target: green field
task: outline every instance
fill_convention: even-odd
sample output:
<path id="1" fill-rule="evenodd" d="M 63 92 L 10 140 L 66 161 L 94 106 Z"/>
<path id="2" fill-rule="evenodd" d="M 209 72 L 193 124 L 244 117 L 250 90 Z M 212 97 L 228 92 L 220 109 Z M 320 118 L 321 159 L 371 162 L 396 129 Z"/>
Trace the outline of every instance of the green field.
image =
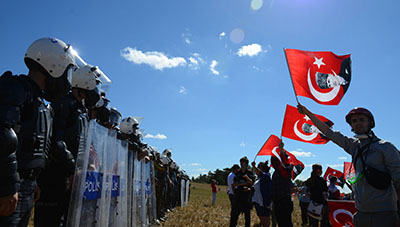
<path id="1" fill-rule="evenodd" d="M 162 226 L 223 226 L 229 226 L 230 214 L 230 204 L 228 196 L 226 192 L 226 186 L 217 186 L 219 190 L 217 197 L 216 204 L 211 207 L 211 188 L 209 184 L 192 183 L 190 198 L 188 205 L 184 208 L 178 207 L 172 212 L 168 214 L 168 219 Z M 297 227 L 301 226 L 300 208 L 297 199 L 294 200 L 294 211 L 292 214 L 292 218 L 294 226 Z M 259 226 L 259 220 L 254 209 L 251 210 L 251 226 Z M 244 217 L 241 213 L 238 223 L 238 226 L 244 226 Z"/>

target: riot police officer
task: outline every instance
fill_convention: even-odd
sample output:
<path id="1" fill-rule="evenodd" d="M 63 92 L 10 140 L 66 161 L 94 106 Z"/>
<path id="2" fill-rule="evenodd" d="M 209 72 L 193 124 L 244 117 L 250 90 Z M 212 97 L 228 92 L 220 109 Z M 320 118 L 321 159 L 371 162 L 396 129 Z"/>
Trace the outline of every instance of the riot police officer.
<path id="1" fill-rule="evenodd" d="M 0 78 L 0 183 L 0 226 L 27 226 L 33 204 L 37 177 L 44 167 L 48 154 L 52 129 L 52 118 L 51 109 L 45 105 L 43 98 L 52 101 L 66 94 L 70 88 L 72 71 L 77 55 L 71 46 L 56 38 L 41 38 L 32 43 L 25 55 L 24 61 L 29 70 L 28 75 L 13 76 L 11 72 L 5 72 Z"/>
<path id="2" fill-rule="evenodd" d="M 43 195 L 39 199 L 35 204 L 35 226 L 60 226 L 61 222 L 66 223 L 70 194 L 70 186 L 73 180 L 69 178 L 73 173 L 75 168 L 74 159 L 76 159 L 77 155 L 79 149 L 84 149 L 86 133 L 85 134 L 88 123 L 87 108 L 94 107 L 100 98 L 100 79 L 102 72 L 98 68 L 91 65 L 86 65 L 79 68 L 75 67 L 72 76 L 72 89 L 67 95 L 60 98 L 51 103 L 54 113 L 54 121 L 51 154 L 59 154 L 58 150 L 64 150 L 68 149 L 67 152 L 61 152 L 61 154 L 71 154 L 64 158 L 51 155 L 46 167 L 39 177 L 37 181 Z"/>

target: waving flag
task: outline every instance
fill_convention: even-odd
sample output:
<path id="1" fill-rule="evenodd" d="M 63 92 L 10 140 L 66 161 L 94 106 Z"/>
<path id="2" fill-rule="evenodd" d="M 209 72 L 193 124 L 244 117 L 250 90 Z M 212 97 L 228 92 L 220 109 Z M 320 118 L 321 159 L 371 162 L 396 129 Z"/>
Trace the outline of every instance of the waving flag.
<path id="1" fill-rule="evenodd" d="M 335 200 L 335 201 L 328 200 L 329 212 L 329 218 L 333 227 L 350 227 L 354 226 L 353 221 L 353 217 L 356 212 L 355 203 L 354 201 L 339 201 Z"/>
<path id="2" fill-rule="evenodd" d="M 350 179 L 354 177 L 355 175 L 355 169 L 352 163 L 350 162 L 344 162 L 344 179 Z"/>
<path id="3" fill-rule="evenodd" d="M 330 176 L 334 176 L 336 177 L 338 182 L 337 182 L 343 189 L 344 183 L 344 174 L 342 172 L 332 168 L 328 167 L 327 170 L 326 170 L 323 178 L 327 181 L 329 182 L 329 180 Z"/>
<path id="4" fill-rule="evenodd" d="M 287 105 L 286 108 L 282 130 L 282 136 L 295 140 L 309 143 L 318 144 L 325 144 L 330 140 L 322 134 L 321 133 L 312 122 L 308 116 L 299 113 L 297 109 L 293 106 Z M 318 119 L 326 123 L 330 128 L 334 123 L 324 117 L 320 115 L 316 115 Z"/>
<path id="5" fill-rule="evenodd" d="M 338 105 L 349 87 L 351 78 L 351 64 L 350 55 L 339 56 L 331 52 L 319 52 L 305 51 L 293 49 L 285 49 L 286 58 L 291 76 L 296 95 L 310 98 L 318 103 L 326 105 Z"/>
<path id="6" fill-rule="evenodd" d="M 274 156 L 279 159 L 280 162 L 286 165 L 286 164 L 293 165 L 292 178 L 293 179 L 301 173 L 304 168 L 304 164 L 300 161 L 294 155 L 289 152 L 285 150 L 284 150 L 288 156 L 287 160 L 282 160 L 279 154 L 279 144 L 281 140 L 276 136 L 275 135 L 271 135 L 260 150 L 257 155 L 257 156 L 261 156 L 266 155 Z"/>

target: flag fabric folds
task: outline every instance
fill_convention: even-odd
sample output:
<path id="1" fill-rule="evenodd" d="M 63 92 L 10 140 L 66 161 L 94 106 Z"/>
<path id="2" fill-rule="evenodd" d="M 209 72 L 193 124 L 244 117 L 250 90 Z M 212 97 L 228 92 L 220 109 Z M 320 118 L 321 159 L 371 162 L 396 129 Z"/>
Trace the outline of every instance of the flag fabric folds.
<path id="1" fill-rule="evenodd" d="M 343 188 L 344 184 L 344 174 L 342 172 L 332 168 L 328 167 L 327 170 L 326 170 L 323 178 L 327 181 L 329 182 L 330 175 L 331 176 L 335 176 L 337 179 L 337 184 Z"/>
<path id="2" fill-rule="evenodd" d="M 281 140 L 277 136 L 273 135 L 272 134 L 264 144 L 258 153 L 257 156 L 261 156 L 266 155 L 274 156 L 279 159 L 280 162 L 285 165 L 290 164 L 288 165 L 293 165 L 292 178 L 293 179 L 301 173 L 304 168 L 304 164 L 300 161 L 291 153 L 285 150 L 284 150 L 288 156 L 287 159 L 282 159 L 279 154 L 279 144 Z"/>
<path id="3" fill-rule="evenodd" d="M 330 140 L 321 133 L 307 116 L 299 113 L 296 107 L 291 106 L 287 104 L 282 129 L 282 136 L 295 140 L 315 144 L 325 144 Z M 330 128 L 333 124 L 333 122 L 326 118 L 320 115 L 315 114 L 323 123 L 324 121 Z"/>
<path id="4" fill-rule="evenodd" d="M 345 201 L 341 200 L 337 201 L 333 200 L 328 200 L 329 212 L 329 218 L 333 227 L 354 226 L 353 221 L 353 217 L 356 212 L 355 203 L 354 201 Z"/>
<path id="5" fill-rule="evenodd" d="M 293 49 L 285 49 L 285 53 L 294 88 L 296 95 L 310 98 L 319 104 L 330 105 L 338 105 L 349 87 L 351 78 L 351 62 L 350 55 L 339 56 L 331 52 L 323 52 L 305 51 Z"/>
<path id="6" fill-rule="evenodd" d="M 354 177 L 355 175 L 355 170 L 354 165 L 350 162 L 344 162 L 344 179 L 350 179 Z"/>

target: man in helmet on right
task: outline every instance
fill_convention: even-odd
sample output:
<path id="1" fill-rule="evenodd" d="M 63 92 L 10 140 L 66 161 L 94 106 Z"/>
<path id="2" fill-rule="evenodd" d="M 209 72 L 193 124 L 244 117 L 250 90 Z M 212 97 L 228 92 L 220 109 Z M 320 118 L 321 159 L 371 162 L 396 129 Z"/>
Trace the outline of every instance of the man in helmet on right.
<path id="1" fill-rule="evenodd" d="M 399 223 L 397 201 L 400 194 L 400 155 L 398 150 L 394 145 L 389 142 L 381 140 L 373 133 L 372 129 L 375 125 L 374 117 L 370 111 L 364 108 L 357 107 L 353 109 L 346 115 L 345 119 L 355 134 L 354 138 L 350 138 L 337 131 L 333 131 L 329 126 L 321 121 L 311 112 L 299 103 L 298 108 L 299 112 L 308 116 L 321 132 L 351 155 L 353 164 L 355 166 L 356 176 L 352 180 L 357 212 L 354 217 L 354 222 L 355 226 L 397 226 Z"/>
<path id="2" fill-rule="evenodd" d="M 34 192 L 37 188 L 36 179 L 45 166 L 49 151 L 53 120 L 51 108 L 45 105 L 44 99 L 50 102 L 64 95 L 70 90 L 71 84 L 72 70 L 76 63 L 77 55 L 71 46 L 56 38 L 41 38 L 32 43 L 25 54 L 24 61 L 29 70 L 28 75 L 21 75 L 15 76 L 9 71 L 4 73 L 0 78 L 0 226 L 27 226 L 33 205 L 33 200 L 37 198 Z"/>

